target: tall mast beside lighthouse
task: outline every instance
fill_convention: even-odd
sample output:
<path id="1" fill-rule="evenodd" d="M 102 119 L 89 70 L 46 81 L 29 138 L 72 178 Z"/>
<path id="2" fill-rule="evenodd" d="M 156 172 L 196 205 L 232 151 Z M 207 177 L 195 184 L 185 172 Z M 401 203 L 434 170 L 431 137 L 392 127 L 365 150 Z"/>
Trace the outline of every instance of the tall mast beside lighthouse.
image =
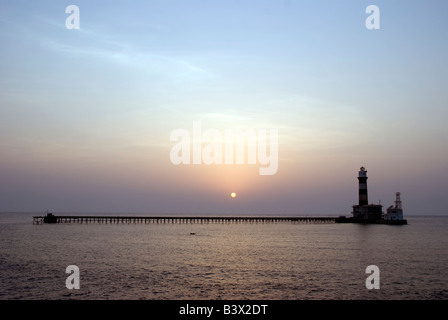
<path id="1" fill-rule="evenodd" d="M 386 214 L 384 215 L 384 219 L 388 221 L 403 221 L 403 211 L 402 207 L 401 194 L 400 192 L 396 192 L 396 196 L 395 205 L 391 205 L 391 206 L 387 208 Z"/>

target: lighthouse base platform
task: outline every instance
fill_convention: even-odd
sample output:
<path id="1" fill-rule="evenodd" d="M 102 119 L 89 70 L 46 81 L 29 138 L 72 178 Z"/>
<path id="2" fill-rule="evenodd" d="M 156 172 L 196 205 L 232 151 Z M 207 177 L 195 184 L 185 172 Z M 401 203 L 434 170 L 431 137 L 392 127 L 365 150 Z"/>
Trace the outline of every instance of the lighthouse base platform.
<path id="1" fill-rule="evenodd" d="M 370 224 L 377 224 L 398 225 L 404 225 L 408 224 L 406 219 L 398 220 L 394 220 L 374 219 L 367 219 L 350 217 L 340 216 L 334 221 L 337 223 L 349 223 Z"/>

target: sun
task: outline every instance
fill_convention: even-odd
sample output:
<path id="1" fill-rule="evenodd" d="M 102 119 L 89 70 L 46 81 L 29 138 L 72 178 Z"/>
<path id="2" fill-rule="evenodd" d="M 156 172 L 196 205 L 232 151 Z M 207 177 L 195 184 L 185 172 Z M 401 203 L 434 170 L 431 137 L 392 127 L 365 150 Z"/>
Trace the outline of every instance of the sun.
<path id="1" fill-rule="evenodd" d="M 236 193 L 234 192 L 233 192 L 229 195 L 233 198 L 237 197 L 236 196 Z"/>

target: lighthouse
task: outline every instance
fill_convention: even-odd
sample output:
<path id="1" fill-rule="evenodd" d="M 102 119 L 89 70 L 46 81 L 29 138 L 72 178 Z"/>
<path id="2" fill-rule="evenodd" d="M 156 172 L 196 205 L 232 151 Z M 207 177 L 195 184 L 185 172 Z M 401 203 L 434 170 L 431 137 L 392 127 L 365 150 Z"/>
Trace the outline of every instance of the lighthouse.
<path id="1" fill-rule="evenodd" d="M 361 167 L 358 173 L 359 188 L 358 195 L 358 205 L 353 205 L 353 218 L 358 221 L 367 222 L 376 222 L 382 219 L 382 204 L 368 204 L 367 175 L 367 171 L 365 167 Z"/>
<path id="2" fill-rule="evenodd" d="M 359 187 L 359 206 L 369 205 L 368 204 L 367 182 L 368 177 L 367 176 L 367 172 L 365 168 L 361 167 L 358 175 Z"/>
<path id="3" fill-rule="evenodd" d="M 352 206 L 353 210 L 352 211 L 353 216 L 349 217 L 341 216 L 335 220 L 338 223 L 363 223 L 386 224 L 391 224 L 398 225 L 407 224 L 407 220 L 403 219 L 403 215 L 402 204 L 399 191 L 396 194 L 395 206 L 391 206 L 387 209 L 387 213 L 383 213 L 381 202 L 378 204 L 368 203 L 367 178 L 367 171 L 365 167 L 361 167 L 358 173 L 358 204 Z"/>

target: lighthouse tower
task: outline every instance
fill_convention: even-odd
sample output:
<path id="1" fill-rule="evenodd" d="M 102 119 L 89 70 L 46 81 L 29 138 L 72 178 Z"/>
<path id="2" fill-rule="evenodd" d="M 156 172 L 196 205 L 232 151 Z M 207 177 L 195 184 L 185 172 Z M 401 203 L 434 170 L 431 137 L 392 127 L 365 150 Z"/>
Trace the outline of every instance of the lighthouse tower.
<path id="1" fill-rule="evenodd" d="M 376 221 L 381 220 L 383 214 L 382 209 L 382 204 L 368 204 L 367 179 L 367 170 L 362 166 L 358 174 L 359 188 L 359 198 L 358 205 L 353 205 L 353 218 L 358 220 L 362 220 L 362 222 L 371 222 L 375 223 Z"/>
<path id="2" fill-rule="evenodd" d="M 367 176 L 367 172 L 365 168 L 361 166 L 358 177 L 359 183 L 359 206 L 369 205 L 368 204 L 367 182 L 368 177 Z"/>

